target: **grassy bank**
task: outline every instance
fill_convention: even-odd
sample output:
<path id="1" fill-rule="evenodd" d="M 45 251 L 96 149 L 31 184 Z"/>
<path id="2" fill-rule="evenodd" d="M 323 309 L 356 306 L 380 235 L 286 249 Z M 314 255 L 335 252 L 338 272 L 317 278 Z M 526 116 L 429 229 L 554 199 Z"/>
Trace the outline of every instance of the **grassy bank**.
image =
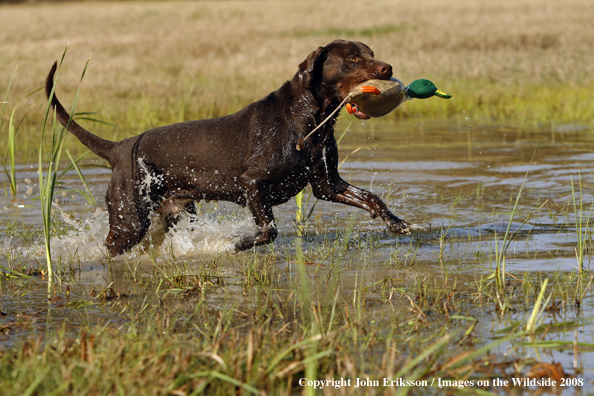
<path id="1" fill-rule="evenodd" d="M 0 86 L 4 92 L 14 68 L 19 65 L 9 99 L 12 104 L 42 85 L 52 63 L 70 42 L 70 50 L 58 89 L 61 98 L 72 97 L 79 73 L 89 54 L 93 54 L 81 96 L 80 111 L 98 111 L 101 118 L 119 126 L 115 128 L 87 125 L 109 139 L 120 139 L 156 126 L 186 120 L 228 114 L 265 95 L 293 76 L 299 63 L 313 50 L 337 38 L 360 40 L 372 46 L 378 58 L 394 65 L 395 76 L 406 82 L 422 77 L 431 79 L 441 88 L 452 93 L 455 100 L 445 101 L 433 100 L 412 102 L 376 123 L 411 117 L 468 118 L 477 122 L 555 123 L 591 123 L 594 112 L 594 56 L 591 50 L 593 43 L 588 15 L 594 14 L 594 4 L 585 0 L 572 0 L 568 2 L 524 0 L 492 3 L 458 0 L 444 4 L 438 1 L 419 2 L 375 1 L 372 12 L 364 2 L 337 1 L 319 2 L 149 2 L 51 3 L 8 5 L 0 6 L 0 52 L 4 55 L 0 70 Z M 33 152 L 39 135 L 44 96 L 40 93 L 30 100 L 31 109 L 23 105 L 17 116 L 26 114 L 18 144 L 25 153 Z"/>

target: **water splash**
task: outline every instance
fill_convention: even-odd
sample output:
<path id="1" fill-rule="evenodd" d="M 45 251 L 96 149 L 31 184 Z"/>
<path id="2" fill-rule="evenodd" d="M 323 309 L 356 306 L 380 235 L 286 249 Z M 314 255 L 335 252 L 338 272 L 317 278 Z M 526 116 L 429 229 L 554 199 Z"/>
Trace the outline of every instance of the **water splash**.
<path id="1" fill-rule="evenodd" d="M 98 208 L 91 217 L 75 220 L 71 216 L 60 209 L 62 219 L 75 228 L 64 235 L 51 238 L 52 255 L 55 257 L 59 256 L 63 258 L 70 257 L 76 257 L 82 261 L 88 261 L 102 259 L 106 257 L 106 248 L 104 242 L 106 236 L 109 229 L 108 218 L 107 212 L 102 211 Z"/>
<path id="2" fill-rule="evenodd" d="M 255 234 L 257 230 L 255 224 L 249 215 L 238 218 L 218 218 L 216 214 L 204 216 L 193 216 L 184 214 L 178 223 L 167 232 L 163 234 L 159 226 L 152 227 L 145 240 L 153 241 L 151 248 L 155 248 L 158 254 L 173 254 L 177 257 L 186 257 L 201 254 L 209 254 L 227 251 L 234 251 L 236 242 L 246 236 Z"/>
<path id="3" fill-rule="evenodd" d="M 251 218 L 244 213 L 242 217 L 234 216 L 222 216 L 216 212 L 208 215 L 192 216 L 184 213 L 176 224 L 167 230 L 162 219 L 158 216 L 152 218 L 150 229 L 141 243 L 133 248 L 127 255 L 132 256 L 142 255 L 149 250 L 152 254 L 161 255 L 174 255 L 178 257 L 188 257 L 201 254 L 209 254 L 235 250 L 235 244 L 240 238 L 256 232 L 256 228 Z M 95 219 L 89 222 L 82 222 L 81 227 L 66 234 L 52 239 L 52 244 L 55 254 L 75 255 L 83 261 L 104 259 L 106 249 L 104 243 L 109 227 L 107 213 L 102 212 Z"/>
<path id="4" fill-rule="evenodd" d="M 257 230 L 250 215 L 243 209 L 230 212 L 224 210 L 196 216 L 183 214 L 178 222 L 169 229 L 165 229 L 163 220 L 158 216 L 152 217 L 151 226 L 143 241 L 125 254 L 128 258 L 143 255 L 148 252 L 152 255 L 174 255 L 179 258 L 190 257 L 202 254 L 210 254 L 228 251 L 234 251 L 236 242 L 246 236 L 254 234 Z M 109 230 L 108 213 L 98 208 L 93 212 L 76 219 L 58 206 L 53 207 L 59 211 L 61 220 L 71 228 L 66 234 L 51 238 L 52 253 L 53 259 L 89 261 L 103 260 L 108 256 L 104 240 Z M 25 247 L 17 240 L 10 237 L 4 239 L 0 245 L 0 254 L 25 257 L 32 260 L 44 259 L 45 251 L 43 243 L 37 242 Z"/>

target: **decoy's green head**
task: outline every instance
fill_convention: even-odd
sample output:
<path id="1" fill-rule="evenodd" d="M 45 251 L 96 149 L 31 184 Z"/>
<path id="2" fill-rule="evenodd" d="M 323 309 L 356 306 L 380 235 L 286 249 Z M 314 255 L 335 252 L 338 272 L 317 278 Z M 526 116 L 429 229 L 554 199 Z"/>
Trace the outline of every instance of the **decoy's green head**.
<path id="1" fill-rule="evenodd" d="M 452 96 L 440 90 L 430 81 L 426 79 L 419 79 L 414 81 L 406 87 L 407 95 L 411 98 L 424 99 L 429 98 L 433 96 L 437 96 L 448 100 Z"/>

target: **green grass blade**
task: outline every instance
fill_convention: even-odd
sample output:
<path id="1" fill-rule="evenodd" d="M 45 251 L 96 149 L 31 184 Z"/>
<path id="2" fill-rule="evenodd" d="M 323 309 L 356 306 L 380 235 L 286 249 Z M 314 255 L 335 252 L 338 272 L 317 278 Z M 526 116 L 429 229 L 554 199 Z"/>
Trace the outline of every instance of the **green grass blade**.
<path id="1" fill-rule="evenodd" d="M 508 249 L 513 239 L 514 238 L 508 238 L 512 223 L 516 213 L 521 195 L 531 167 L 534 162 L 535 157 L 539 147 L 543 132 L 542 130 L 541 132 L 534 151 L 527 169 L 523 180 L 517 195 L 512 212 L 506 230 L 503 241 L 502 253 L 501 256 L 505 255 L 505 253 Z M 517 234 L 522 227 L 520 227 L 516 233 Z"/>
<path id="2" fill-rule="evenodd" d="M 10 79 L 6 90 L 5 97 L 4 101 L 2 102 L 3 106 L 2 105 L 2 110 L 0 113 L 0 131 L 1 129 L 4 117 L 6 106 L 9 103 L 8 98 L 16 73 L 18 66 L 15 66 L 15 69 L 14 69 Z"/>
<path id="3" fill-rule="evenodd" d="M 96 205 L 96 200 L 93 195 L 87 183 L 85 178 L 80 169 L 77 163 L 72 156 L 68 150 L 66 148 L 66 153 L 69 158 L 71 161 L 72 165 L 76 171 L 84 186 L 87 192 L 88 196 L 89 197 L 85 197 L 88 203 L 92 205 Z"/>
<path id="4" fill-rule="evenodd" d="M 451 339 L 451 335 L 445 335 L 440 339 L 427 348 L 420 354 L 399 370 L 394 376 L 394 378 L 399 378 L 406 377 L 419 363 L 432 354 L 442 349 L 449 343 Z"/>
<path id="5" fill-rule="evenodd" d="M 267 369 L 267 373 L 271 373 L 278 364 L 290 353 L 294 350 L 310 344 L 314 342 L 318 342 L 322 337 L 321 333 L 311 337 L 298 343 L 291 346 L 285 349 L 275 356 L 275 357 L 271 362 Z"/>
<path id="6" fill-rule="evenodd" d="M 260 393 L 259 390 L 251 386 L 231 377 L 221 373 L 217 371 L 212 371 L 211 374 L 212 376 L 221 380 L 229 383 L 235 386 L 240 387 L 249 392 L 257 395 Z"/>
<path id="7" fill-rule="evenodd" d="M 536 328 L 536 324 L 544 309 L 544 306 L 541 308 L 542 301 L 544 297 L 545 290 L 548 283 L 548 279 L 545 279 L 541 286 L 541 290 L 534 305 L 531 315 L 526 325 L 526 333 L 532 334 Z"/>
<path id="8" fill-rule="evenodd" d="M 9 268 L 2 265 L 0 265 L 0 269 L 6 271 L 14 276 L 22 278 L 31 278 L 31 276 L 27 275 L 17 271 L 15 271 Z"/>
<path id="9" fill-rule="evenodd" d="M 43 380 L 48 374 L 50 371 L 50 367 L 46 367 L 41 373 L 37 374 L 35 378 L 28 388 L 27 388 L 23 394 L 23 396 L 28 396 L 32 395 L 35 391 L 35 390 Z"/>

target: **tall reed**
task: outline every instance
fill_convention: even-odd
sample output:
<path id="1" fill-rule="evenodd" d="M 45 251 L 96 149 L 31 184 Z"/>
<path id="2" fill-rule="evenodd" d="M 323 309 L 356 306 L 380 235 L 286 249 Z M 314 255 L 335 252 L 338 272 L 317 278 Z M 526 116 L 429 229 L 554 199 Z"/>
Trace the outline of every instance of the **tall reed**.
<path id="1" fill-rule="evenodd" d="M 16 147 L 15 138 L 19 128 L 25 117 L 24 115 L 19 123 L 15 123 L 15 117 L 17 108 L 28 98 L 40 90 L 40 88 L 25 96 L 21 101 L 16 104 L 13 109 L 10 117 L 8 121 L 7 140 L 7 149 L 4 164 L 4 172 L 9 184 L 11 195 L 14 197 L 17 191 L 16 176 Z M 15 67 L 7 88 L 4 101 L 2 103 L 2 110 L 0 113 L 0 129 L 1 131 L 5 111 L 11 89 L 16 73 L 17 67 Z"/>
<path id="2" fill-rule="evenodd" d="M 40 200 L 43 222 L 44 242 L 46 250 L 46 255 L 47 273 L 50 285 L 54 280 L 54 276 L 51 253 L 51 244 L 50 246 L 52 215 L 51 211 L 55 187 L 57 182 L 59 165 L 65 139 L 67 132 L 67 128 L 59 127 L 55 112 L 52 116 L 51 147 L 49 153 L 49 160 L 45 168 L 43 163 L 44 151 L 44 139 L 46 136 L 46 128 L 48 119 L 50 115 L 51 103 L 55 89 L 55 83 L 47 103 L 38 155 L 38 165 L 40 196 Z M 90 56 L 83 70 L 75 97 L 71 113 L 69 113 L 74 115 L 75 111 L 81 84 L 90 60 Z M 57 81 L 62 64 L 68 48 L 66 46 L 55 75 L 55 81 Z M 72 118 L 68 123 L 72 122 Z"/>
<path id="3" fill-rule="evenodd" d="M 576 194 L 574 185 L 573 176 L 571 178 L 571 184 L 572 198 L 577 237 L 576 256 L 579 272 L 582 273 L 583 269 L 584 256 L 586 252 L 586 247 L 587 243 L 585 236 L 588 232 L 590 218 L 592 214 L 592 210 L 594 209 L 594 202 L 590 205 L 590 210 L 586 218 L 584 220 L 583 195 L 581 173 L 578 177 L 580 197 L 578 202 L 576 202 Z"/>
<path id="4" fill-rule="evenodd" d="M 515 232 L 510 234 L 511 227 L 517 212 L 521 195 L 531 167 L 534 162 L 534 159 L 539 146 L 542 135 L 542 130 L 539 138 L 519 190 L 512 210 L 502 242 L 501 249 L 499 249 L 497 235 L 495 235 L 495 255 L 496 269 L 495 276 L 497 296 L 499 308 L 503 313 L 507 307 L 507 299 L 505 295 L 505 263 L 506 253 L 511 243 L 533 214 L 529 215 Z"/>
<path id="5" fill-rule="evenodd" d="M 16 195 L 15 169 L 14 164 L 15 149 L 14 144 L 14 140 L 15 130 L 12 121 L 14 114 L 14 110 L 13 110 L 8 129 L 7 144 L 8 144 L 6 157 L 4 163 L 4 170 L 5 174 L 9 181 L 10 188 L 12 196 Z M 6 109 L 6 105 L 10 102 L 8 100 L 9 95 L 16 72 L 16 66 L 8 85 L 6 92 L 4 101 L 2 103 L 2 110 L 0 113 L 0 131 L 4 118 L 4 114 Z M 10 172 L 8 171 L 6 162 L 10 160 Z"/>

